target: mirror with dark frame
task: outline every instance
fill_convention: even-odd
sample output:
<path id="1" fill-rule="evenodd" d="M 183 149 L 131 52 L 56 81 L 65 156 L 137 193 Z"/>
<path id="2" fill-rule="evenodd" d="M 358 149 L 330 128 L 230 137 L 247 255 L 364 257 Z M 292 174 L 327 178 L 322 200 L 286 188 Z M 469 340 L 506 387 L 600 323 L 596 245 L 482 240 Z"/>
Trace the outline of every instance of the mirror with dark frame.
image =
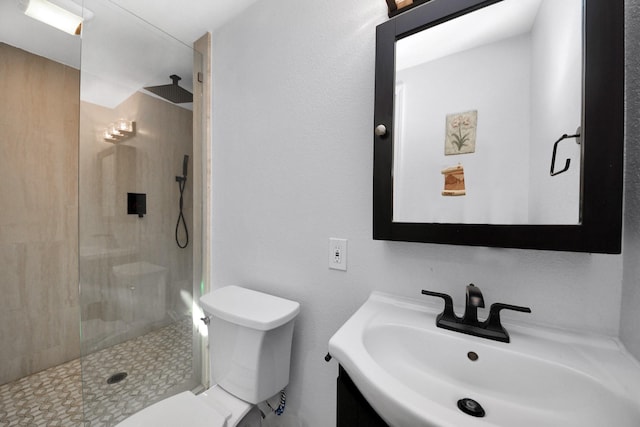
<path id="1" fill-rule="evenodd" d="M 432 0 L 400 14 L 377 27 L 374 152 L 374 239 L 482 246 L 556 250 L 602 253 L 621 253 L 624 122 L 624 52 L 623 1 L 600 0 Z"/>

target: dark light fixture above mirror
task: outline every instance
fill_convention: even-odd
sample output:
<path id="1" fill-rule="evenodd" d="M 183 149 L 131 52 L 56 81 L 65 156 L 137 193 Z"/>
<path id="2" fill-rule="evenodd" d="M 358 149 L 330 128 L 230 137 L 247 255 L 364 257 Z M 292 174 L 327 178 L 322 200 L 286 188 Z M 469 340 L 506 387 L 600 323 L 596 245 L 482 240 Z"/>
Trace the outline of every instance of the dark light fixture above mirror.
<path id="1" fill-rule="evenodd" d="M 503 1 L 499 0 L 433 0 L 414 6 L 377 27 L 374 141 L 374 196 L 373 239 L 479 246 L 556 250 L 601 253 L 621 253 L 624 122 L 624 2 L 620 0 L 583 0 L 583 42 L 582 94 L 581 123 L 571 123 L 581 127 L 580 159 L 576 160 L 578 188 L 574 193 L 579 201 L 574 222 L 517 223 L 480 223 L 474 220 L 463 224 L 458 221 L 405 221 L 394 212 L 394 147 L 398 131 L 394 119 L 394 108 L 396 85 L 396 41 Z M 486 121 L 485 109 L 478 113 L 478 133 Z M 473 194 L 474 181 L 467 182 L 467 194 Z M 544 173 L 549 176 L 549 159 L 545 158 Z M 546 153 L 550 156 L 554 139 L 544 142 L 551 145 Z M 550 67 L 549 72 L 561 73 L 560 67 Z M 446 200 L 457 204 L 464 196 Z M 438 103 L 443 99 L 434 98 L 427 102 Z"/>

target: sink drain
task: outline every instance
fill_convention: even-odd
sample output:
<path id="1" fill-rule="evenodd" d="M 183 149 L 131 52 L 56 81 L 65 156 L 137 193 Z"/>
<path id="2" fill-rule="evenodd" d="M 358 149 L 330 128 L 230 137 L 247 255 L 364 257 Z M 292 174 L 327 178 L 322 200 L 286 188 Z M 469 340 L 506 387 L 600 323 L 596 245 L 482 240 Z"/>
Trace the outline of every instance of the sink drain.
<path id="1" fill-rule="evenodd" d="M 121 372 L 112 375 L 107 379 L 107 383 L 110 384 L 115 384 L 120 382 L 124 380 L 128 375 L 126 372 Z"/>
<path id="2" fill-rule="evenodd" d="M 463 412 L 469 415 L 476 417 L 485 417 L 485 412 L 481 405 L 473 399 L 467 398 L 462 398 L 457 403 L 458 408 Z"/>

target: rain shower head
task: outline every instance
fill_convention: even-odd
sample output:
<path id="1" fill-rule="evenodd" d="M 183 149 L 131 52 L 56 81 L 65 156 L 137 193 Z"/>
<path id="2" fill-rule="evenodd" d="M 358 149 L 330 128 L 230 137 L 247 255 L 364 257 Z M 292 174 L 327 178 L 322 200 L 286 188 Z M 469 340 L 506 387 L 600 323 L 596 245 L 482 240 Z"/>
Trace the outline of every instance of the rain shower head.
<path id="1" fill-rule="evenodd" d="M 192 93 L 178 85 L 178 81 L 182 79 L 175 74 L 170 76 L 172 84 L 148 87 L 144 87 L 144 89 L 170 101 L 177 104 L 193 102 L 193 97 Z"/>

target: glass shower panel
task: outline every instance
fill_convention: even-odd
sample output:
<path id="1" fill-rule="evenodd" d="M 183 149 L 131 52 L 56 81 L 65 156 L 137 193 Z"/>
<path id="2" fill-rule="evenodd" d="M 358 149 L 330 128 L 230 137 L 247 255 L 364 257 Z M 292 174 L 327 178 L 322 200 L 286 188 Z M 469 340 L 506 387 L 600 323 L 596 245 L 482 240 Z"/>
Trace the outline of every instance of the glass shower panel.
<path id="1" fill-rule="evenodd" d="M 188 98 L 174 99 L 172 93 L 194 92 L 194 77 L 202 63 L 196 51 L 107 0 L 85 0 L 84 5 L 94 16 L 84 24 L 80 97 L 79 183 L 79 254 L 83 398 L 86 426 L 112 426 L 141 409 L 172 394 L 201 387 L 200 341 L 192 307 L 200 295 L 200 264 L 200 239 L 194 239 L 194 230 L 200 230 L 200 224 L 194 224 L 194 207 L 201 196 L 193 192 L 193 172 L 194 152 L 193 125 L 201 122 L 193 117 L 193 104 Z M 163 89 L 152 92 L 144 88 L 165 85 Z"/>

